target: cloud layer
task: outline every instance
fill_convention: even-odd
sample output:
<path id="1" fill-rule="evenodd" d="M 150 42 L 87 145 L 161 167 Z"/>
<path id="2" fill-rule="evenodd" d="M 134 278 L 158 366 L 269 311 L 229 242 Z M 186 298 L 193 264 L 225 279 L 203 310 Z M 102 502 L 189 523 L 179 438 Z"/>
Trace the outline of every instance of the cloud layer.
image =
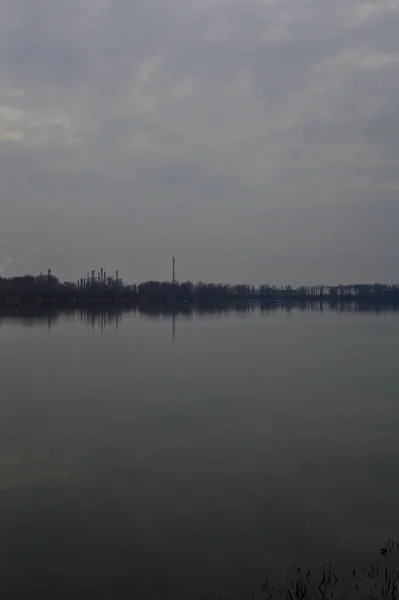
<path id="1" fill-rule="evenodd" d="M 0 9 L 0 174 L 1 178 L 0 261 L 14 271 L 37 271 L 51 266 L 62 278 L 77 278 L 93 267 L 118 268 L 127 280 L 170 277 L 170 256 L 176 255 L 179 278 L 284 283 L 399 280 L 397 261 L 399 254 L 398 160 L 399 152 L 399 2 L 395 0 L 362 1 L 346 0 L 149 0 L 139 3 L 122 0 L 34 0 L 4 0 Z"/>

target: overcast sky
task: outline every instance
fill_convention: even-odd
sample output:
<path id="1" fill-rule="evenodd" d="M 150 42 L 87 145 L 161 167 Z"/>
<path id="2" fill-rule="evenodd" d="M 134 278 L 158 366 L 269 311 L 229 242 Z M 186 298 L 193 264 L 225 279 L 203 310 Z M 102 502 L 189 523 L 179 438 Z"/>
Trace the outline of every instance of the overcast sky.
<path id="1" fill-rule="evenodd" d="M 1 0 L 0 7 L 0 267 L 3 276 L 51 269 L 63 279 L 76 279 L 92 269 L 119 270 L 126 281 L 171 277 L 171 256 L 175 254 L 178 279 L 284 284 L 399 281 L 399 0 Z"/>

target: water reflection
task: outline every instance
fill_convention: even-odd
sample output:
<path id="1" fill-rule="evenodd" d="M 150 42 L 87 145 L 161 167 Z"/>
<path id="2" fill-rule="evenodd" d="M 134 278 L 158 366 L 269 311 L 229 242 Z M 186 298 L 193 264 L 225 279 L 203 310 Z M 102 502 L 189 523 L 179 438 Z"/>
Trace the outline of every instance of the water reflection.
<path id="1" fill-rule="evenodd" d="M 399 312 L 399 306 L 376 306 L 351 302 L 339 303 L 335 302 L 289 303 L 244 303 L 191 306 L 155 305 L 151 304 L 135 306 L 94 304 L 81 307 L 70 307 L 46 305 L 29 304 L 18 307 L 10 306 L 0 306 L 0 327 L 7 322 L 17 323 L 26 327 L 41 326 L 46 326 L 50 329 L 62 321 L 78 322 L 94 329 L 102 331 L 106 328 L 112 327 L 117 329 L 124 317 L 132 315 L 147 319 L 157 320 L 161 318 L 170 318 L 172 326 L 172 338 L 175 339 L 178 319 L 188 319 L 196 317 L 244 315 L 254 314 L 303 312 L 322 313 L 326 310 L 339 313 L 364 314 L 372 314 L 376 315 Z"/>
<path id="2" fill-rule="evenodd" d="M 53 580 L 53 588 L 88 585 L 97 588 L 130 585 L 149 591 L 157 584 L 163 599 L 180 585 L 211 587 L 226 576 L 263 574 L 265 569 L 340 556 L 349 557 L 377 549 L 384 539 L 399 532 L 398 503 L 399 424 L 397 358 L 399 351 L 399 321 L 395 314 L 376 318 L 380 311 L 352 305 L 244 305 L 204 306 L 195 311 L 184 307 L 93 305 L 74 309 L 23 307 L 0 312 L 0 433 L 0 591 L 40 588 Z"/>

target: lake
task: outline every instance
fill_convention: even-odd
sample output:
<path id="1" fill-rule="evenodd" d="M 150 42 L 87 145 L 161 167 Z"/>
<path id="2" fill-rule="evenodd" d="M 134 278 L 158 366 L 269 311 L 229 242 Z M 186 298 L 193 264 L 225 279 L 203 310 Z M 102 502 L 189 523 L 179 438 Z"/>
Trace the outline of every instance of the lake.
<path id="1" fill-rule="evenodd" d="M 399 313 L 253 308 L 196 314 L 153 314 L 131 310 L 50 312 L 9 310 L 0 317 L 0 591 L 18 594 L 31 590 L 113 591 L 113 598 L 127 589 L 135 591 L 136 597 L 174 597 L 186 590 L 212 590 L 217 584 L 239 577 L 254 581 L 265 572 L 329 558 L 350 562 L 377 552 L 387 537 L 399 534 Z"/>

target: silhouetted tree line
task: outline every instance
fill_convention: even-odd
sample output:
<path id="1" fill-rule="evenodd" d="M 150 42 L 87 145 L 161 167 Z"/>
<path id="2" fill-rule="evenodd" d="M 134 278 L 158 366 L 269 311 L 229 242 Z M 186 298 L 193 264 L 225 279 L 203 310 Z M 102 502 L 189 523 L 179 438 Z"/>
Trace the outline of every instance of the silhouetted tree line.
<path id="1" fill-rule="evenodd" d="M 279 287 L 267 285 L 256 286 L 248 285 L 237 285 L 197 282 L 146 281 L 137 285 L 107 284 L 100 282 L 84 287 L 78 283 L 62 282 L 50 273 L 47 275 L 0 278 L 0 301 L 16 300 L 59 301 L 71 302 L 108 301 L 123 300 L 143 304 L 147 303 L 166 304 L 172 302 L 186 304 L 217 304 L 259 301 L 265 303 L 327 301 L 340 303 L 349 301 L 377 303 L 399 304 L 399 285 L 373 284 L 357 284 L 330 286 L 321 285 L 315 286 L 300 286 L 296 288 L 288 285 Z"/>

